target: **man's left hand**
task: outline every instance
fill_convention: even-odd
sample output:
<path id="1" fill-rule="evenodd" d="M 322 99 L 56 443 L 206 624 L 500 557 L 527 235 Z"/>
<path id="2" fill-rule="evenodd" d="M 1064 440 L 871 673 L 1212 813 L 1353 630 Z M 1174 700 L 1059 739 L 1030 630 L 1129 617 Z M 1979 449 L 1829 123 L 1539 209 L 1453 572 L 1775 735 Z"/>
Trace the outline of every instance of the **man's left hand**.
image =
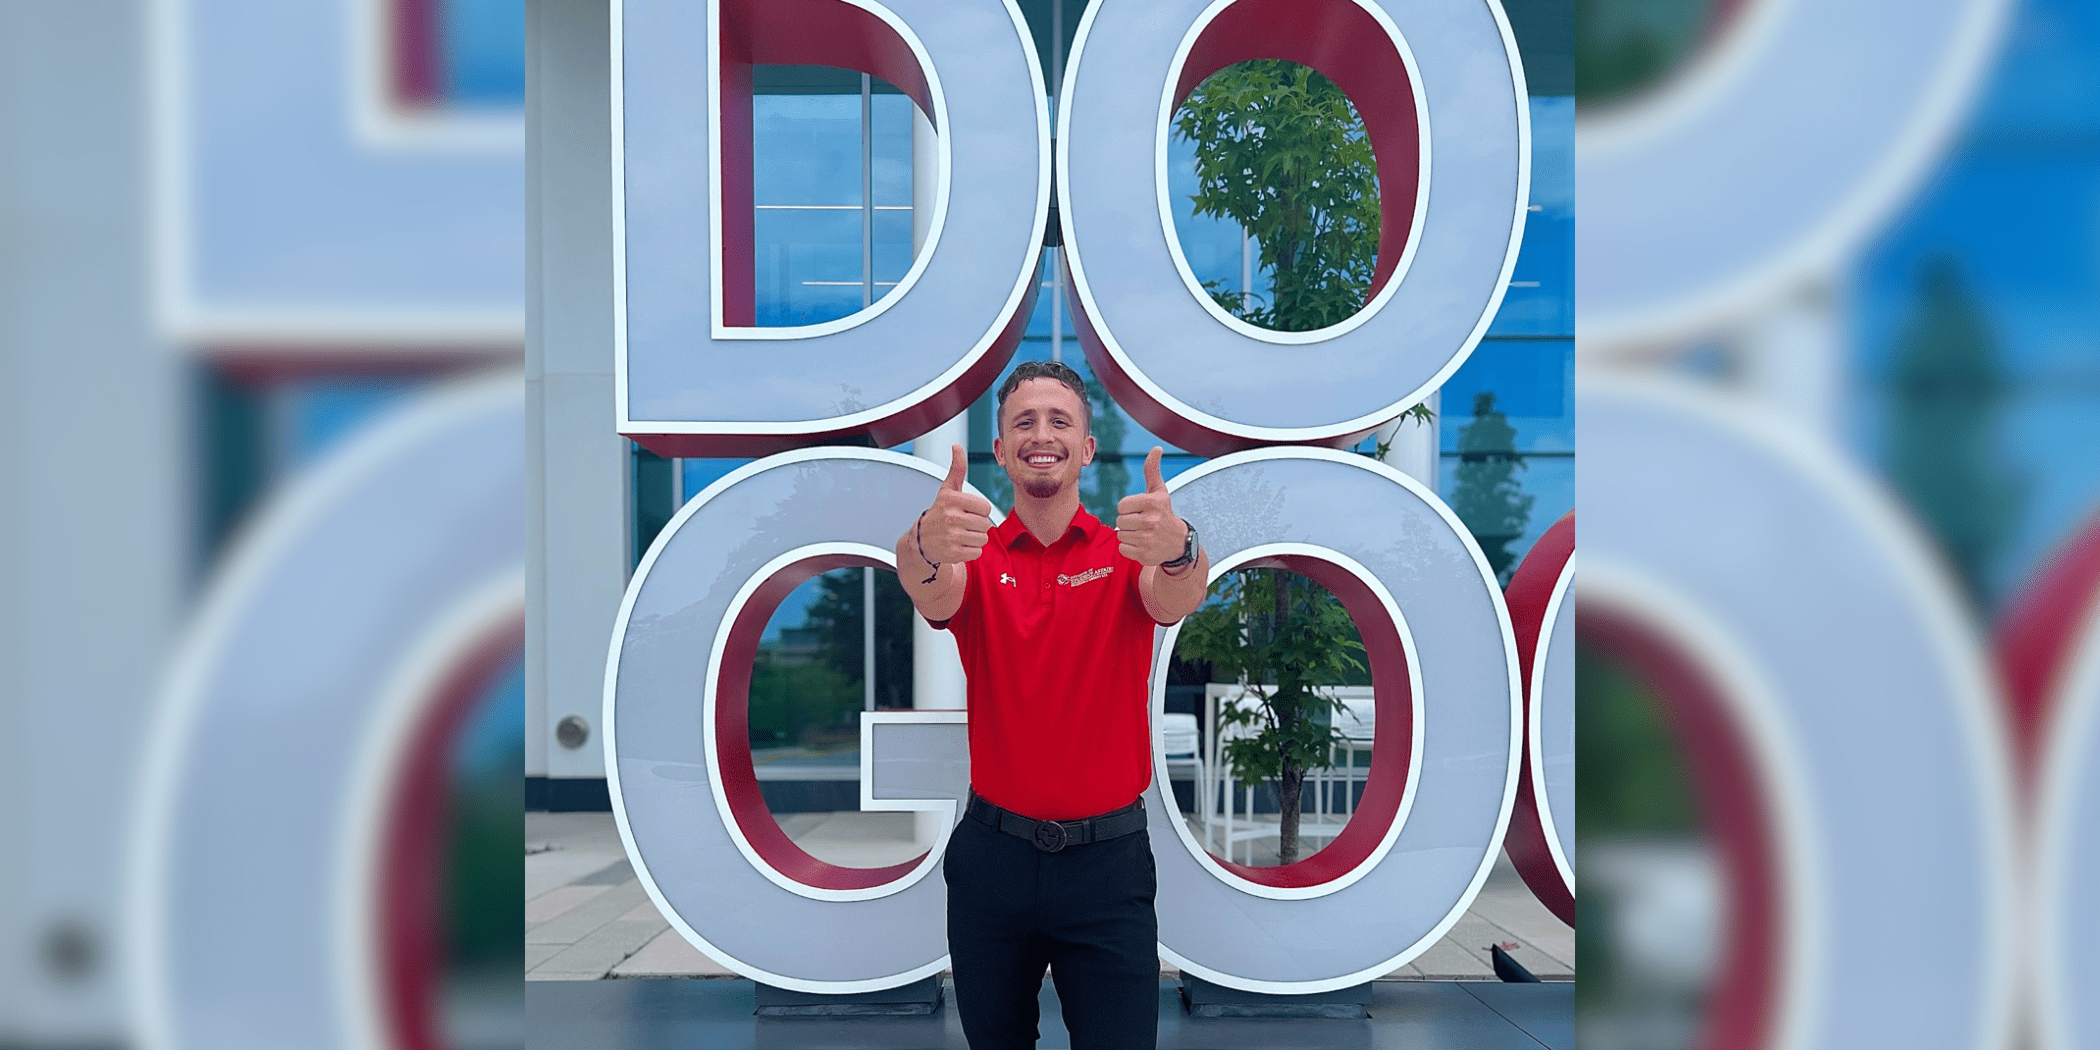
<path id="1" fill-rule="evenodd" d="M 1188 527 L 1175 513 L 1159 467 L 1164 449 L 1155 445 L 1144 462 L 1145 492 L 1122 498 L 1118 505 L 1116 526 L 1121 554 L 1149 567 L 1179 558 L 1185 549 Z"/>

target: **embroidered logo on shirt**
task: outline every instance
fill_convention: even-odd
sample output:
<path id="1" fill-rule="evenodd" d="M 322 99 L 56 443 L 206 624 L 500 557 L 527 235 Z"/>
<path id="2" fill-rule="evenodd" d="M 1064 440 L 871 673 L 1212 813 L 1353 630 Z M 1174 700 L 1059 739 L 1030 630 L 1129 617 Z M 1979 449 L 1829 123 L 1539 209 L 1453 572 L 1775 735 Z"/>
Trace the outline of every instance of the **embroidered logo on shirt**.
<path id="1" fill-rule="evenodd" d="M 1005 573 L 1001 573 L 999 581 L 1000 583 L 1012 586 L 1017 586 L 1017 582 L 1011 574 Z"/>
<path id="2" fill-rule="evenodd" d="M 1114 570 L 1114 566 L 1103 566 L 1072 575 L 1060 574 L 1057 579 L 1058 584 L 1075 587 L 1103 578 L 1111 574 Z"/>

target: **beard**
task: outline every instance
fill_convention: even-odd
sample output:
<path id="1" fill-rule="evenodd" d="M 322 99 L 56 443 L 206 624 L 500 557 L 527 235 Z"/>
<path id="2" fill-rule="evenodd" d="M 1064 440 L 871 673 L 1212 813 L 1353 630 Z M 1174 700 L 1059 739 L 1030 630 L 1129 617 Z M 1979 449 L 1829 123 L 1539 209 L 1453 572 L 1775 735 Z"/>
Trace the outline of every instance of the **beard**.
<path id="1" fill-rule="evenodd" d="M 1033 479 L 1024 483 L 1022 487 L 1032 498 L 1041 499 L 1046 499 L 1054 497 L 1061 491 L 1062 485 L 1061 479 Z"/>

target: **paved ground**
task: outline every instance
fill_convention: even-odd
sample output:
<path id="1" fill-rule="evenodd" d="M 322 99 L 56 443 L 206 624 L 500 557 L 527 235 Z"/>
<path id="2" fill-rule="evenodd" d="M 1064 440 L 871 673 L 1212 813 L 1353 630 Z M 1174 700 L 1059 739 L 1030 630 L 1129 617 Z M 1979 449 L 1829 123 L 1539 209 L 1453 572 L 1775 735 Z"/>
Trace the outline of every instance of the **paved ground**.
<path id="1" fill-rule="evenodd" d="M 656 911 L 628 864 L 612 816 L 606 813 L 527 813 L 525 872 L 526 971 L 528 980 L 585 980 L 636 977 L 729 976 L 728 972 L 685 942 Z M 1493 980 L 1488 947 L 1498 942 L 1535 974 L 1548 981 L 1573 979 L 1575 934 L 1532 896 L 1504 857 L 1500 859 L 1471 908 L 1442 941 L 1388 977 L 1398 980 Z M 786 833 L 811 854 L 832 863 L 869 867 L 895 863 L 914 857 L 909 814 L 842 812 L 786 815 L 780 819 Z"/>
<path id="2" fill-rule="evenodd" d="M 930 1016 L 860 1018 L 754 1017 L 756 998 L 751 981 L 739 980 L 540 982 L 523 986 L 524 1016 L 534 1050 L 605 1050 L 612 1047 L 706 1047 L 724 1050 L 835 1050 L 842 1047 L 929 1050 L 968 1050 L 957 1010 L 942 1007 Z M 1379 981 L 1372 985 L 1367 1019 L 1199 1018 L 1184 1011 L 1177 981 L 1163 977 L 1158 990 L 1158 1050 L 1418 1050 L 1459 1046 L 1472 1050 L 1575 1050 L 1574 986 L 1568 983 L 1516 984 L 1469 982 Z M 1039 1048 L 1055 1050 L 1072 1046 L 1053 984 L 1045 982 L 1039 1001 Z M 952 1003 L 952 984 L 944 990 Z"/>

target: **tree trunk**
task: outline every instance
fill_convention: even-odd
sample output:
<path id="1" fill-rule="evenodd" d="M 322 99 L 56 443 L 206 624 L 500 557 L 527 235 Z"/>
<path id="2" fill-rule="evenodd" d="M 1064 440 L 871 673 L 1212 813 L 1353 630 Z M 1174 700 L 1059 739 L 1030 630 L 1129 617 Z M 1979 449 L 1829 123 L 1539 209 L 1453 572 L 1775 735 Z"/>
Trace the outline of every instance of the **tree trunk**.
<path id="1" fill-rule="evenodd" d="M 1279 811 L 1279 864 L 1295 863 L 1298 853 L 1299 805 L 1305 773 L 1286 757 L 1282 763 L 1278 785 Z M 1280 639 L 1288 616 L 1291 587 L 1289 573 L 1277 568 L 1274 572 L 1275 636 Z M 1297 705 L 1280 703 L 1284 677 L 1278 673 L 1278 693 L 1275 711 L 1278 730 L 1287 734 L 1293 728 L 1299 711 Z"/>
<path id="2" fill-rule="evenodd" d="M 1278 796 L 1280 813 L 1279 836 L 1279 864 L 1286 865 L 1293 863 L 1298 859 L 1299 849 L 1300 807 L 1305 773 L 1292 764 L 1284 763 L 1278 785 Z"/>

